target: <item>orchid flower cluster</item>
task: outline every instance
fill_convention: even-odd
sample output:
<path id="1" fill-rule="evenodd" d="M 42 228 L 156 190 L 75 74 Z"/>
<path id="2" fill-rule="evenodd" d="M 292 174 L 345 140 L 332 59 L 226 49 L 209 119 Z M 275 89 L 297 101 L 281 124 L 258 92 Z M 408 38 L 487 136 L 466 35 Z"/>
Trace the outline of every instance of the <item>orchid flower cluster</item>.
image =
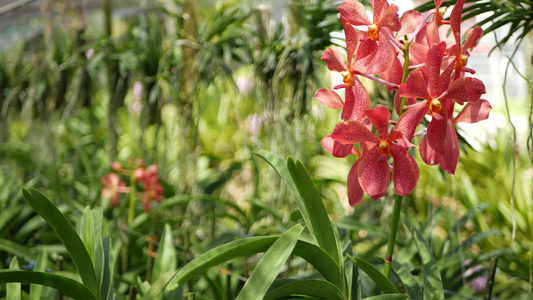
<path id="1" fill-rule="evenodd" d="M 101 181 L 104 186 L 101 192 L 102 196 L 110 199 L 110 206 L 115 207 L 118 205 L 120 193 L 132 193 L 136 182 L 141 184 L 143 191 L 137 196 L 142 196 L 141 201 L 144 207 L 145 212 L 150 212 L 150 202 L 153 200 L 160 201 L 165 189 L 159 184 L 158 169 L 158 165 L 153 164 L 144 169 L 144 162 L 141 160 L 137 160 L 135 169 L 132 171 L 124 169 L 120 162 L 113 162 L 111 165 L 111 172 L 107 175 L 101 178 Z M 125 181 L 121 180 L 119 174 L 130 176 L 131 185 L 129 188 Z M 133 161 L 131 161 L 129 166 L 133 166 Z"/>
<path id="2" fill-rule="evenodd" d="M 458 0 L 452 10 L 449 21 L 443 19 L 442 0 L 435 0 L 436 8 L 425 15 L 413 10 L 408 11 L 398 18 L 398 7 L 383 0 L 371 0 L 373 16 L 371 21 L 363 4 L 355 0 L 346 0 L 338 7 L 346 41 L 347 65 L 341 53 L 334 46 L 326 49 L 321 59 L 327 63 L 329 70 L 339 72 L 343 79 L 343 83 L 335 86 L 333 90 L 321 89 L 317 91 L 315 98 L 332 109 L 340 109 L 342 122 L 336 125 L 331 135 L 327 135 L 322 141 L 322 146 L 336 157 L 345 157 L 351 154 L 359 157 L 348 174 L 347 186 L 349 203 L 353 206 L 362 200 L 364 192 L 375 201 L 385 195 L 390 181 L 391 171 L 396 193 L 402 196 L 410 194 L 418 183 L 419 169 L 415 160 L 408 151 L 409 147 L 418 149 L 423 161 L 429 165 L 439 165 L 442 170 L 454 175 L 459 158 L 459 148 L 455 125 L 460 122 L 473 123 L 487 119 L 491 108 L 489 101 L 480 99 L 485 92 L 484 84 L 480 80 L 467 76 L 476 72 L 467 66 L 470 50 L 475 47 L 483 31 L 480 27 L 471 28 L 461 40 L 461 16 L 465 0 Z M 384 105 L 371 109 L 371 100 L 359 77 L 364 77 L 385 85 L 390 92 L 395 91 L 394 105 L 399 119 L 391 121 L 391 113 Z M 428 118 L 429 126 L 419 131 L 415 131 L 424 118 Z M 414 135 L 423 135 L 418 146 L 411 143 Z M 344 90 L 345 101 L 334 90 Z M 372 124 L 377 132 L 377 137 L 372 131 Z M 389 131 L 389 124 L 393 125 Z"/>

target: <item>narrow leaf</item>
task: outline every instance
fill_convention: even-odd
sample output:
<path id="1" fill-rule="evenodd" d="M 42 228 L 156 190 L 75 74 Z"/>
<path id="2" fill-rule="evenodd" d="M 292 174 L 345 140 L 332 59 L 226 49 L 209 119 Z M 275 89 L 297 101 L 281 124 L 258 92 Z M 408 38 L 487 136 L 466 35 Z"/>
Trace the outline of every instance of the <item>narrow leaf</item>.
<path id="1" fill-rule="evenodd" d="M 341 262 L 341 256 L 338 239 L 336 233 L 337 229 L 331 220 L 327 212 L 321 197 L 316 187 L 312 181 L 306 169 L 300 161 L 294 162 L 290 157 L 286 163 L 300 195 L 306 212 L 303 216 L 307 215 L 309 220 L 305 222 L 315 230 L 312 233 L 320 246 L 328 252 L 334 259 L 338 266 Z"/>
<path id="2" fill-rule="evenodd" d="M 33 271 L 40 272 L 45 272 L 46 268 L 47 260 L 47 252 L 46 248 L 42 248 L 38 255 L 36 262 L 35 267 Z M 43 285 L 36 284 L 32 284 L 30 288 L 30 300 L 38 300 L 41 298 L 42 286 Z"/>
<path id="3" fill-rule="evenodd" d="M 393 259 L 392 264 L 393 271 L 402 283 L 408 295 L 413 299 L 423 299 L 423 292 L 421 287 L 417 280 L 413 276 L 409 270 L 403 265 L 397 261 Z"/>
<path id="4" fill-rule="evenodd" d="M 169 224 L 165 224 L 161 241 L 159 244 L 157 252 L 157 256 L 155 260 L 152 274 L 153 282 L 157 281 L 160 278 L 169 271 L 175 270 L 177 266 L 177 258 L 176 251 L 173 244 L 172 230 Z"/>
<path id="5" fill-rule="evenodd" d="M 419 253 L 422 262 L 422 266 L 424 282 L 424 299 L 445 299 L 443 291 L 442 281 L 439 270 L 431 251 L 428 247 L 423 236 L 420 232 L 409 220 L 404 218 L 404 222 L 407 226 L 412 235 Z"/>
<path id="6" fill-rule="evenodd" d="M 384 276 L 382 272 L 366 261 L 358 257 L 351 257 L 355 264 L 373 280 L 383 293 L 387 294 L 391 294 L 400 293 L 396 287 L 392 283 L 391 281 Z"/>
<path id="7" fill-rule="evenodd" d="M 7 283 L 6 289 L 6 293 L 7 299 L 14 300 L 20 300 L 21 298 L 21 283 L 19 282 L 15 282 L 11 283 Z M 19 267 L 18 260 L 16 256 L 14 256 L 11 261 L 10 264 L 9 269 L 12 270 L 19 270 Z"/>
<path id="8" fill-rule="evenodd" d="M 85 246 L 73 227 L 67 219 L 47 197 L 35 189 L 31 188 L 29 192 L 22 188 L 23 196 L 28 203 L 50 226 L 59 237 L 68 251 L 77 269 L 81 279 L 85 286 L 91 291 L 92 295 L 96 297 L 99 290 L 94 267 L 90 256 Z"/>
<path id="9" fill-rule="evenodd" d="M 289 256 L 292 252 L 300 235 L 304 228 L 301 224 L 297 224 L 279 237 L 265 253 L 256 266 L 250 277 L 247 281 L 236 299 L 236 300 L 251 299 L 262 299 L 270 286 L 284 265 Z"/>
<path id="10" fill-rule="evenodd" d="M 297 280 L 299 281 L 290 282 L 266 294 L 266 296 L 262 299 L 267 300 L 282 299 L 295 297 L 298 296 L 303 296 L 312 297 L 320 299 L 345 299 L 340 290 L 329 282 L 322 280 Z"/>
<path id="11" fill-rule="evenodd" d="M 365 300 L 405 300 L 409 298 L 409 296 L 408 295 L 400 294 L 384 294 L 386 295 L 381 295 L 370 297 L 365 298 Z"/>
<path id="12" fill-rule="evenodd" d="M 90 290 L 78 281 L 65 277 L 54 274 L 41 272 L 16 270 L 0 270 L 0 283 L 11 283 L 18 282 L 23 283 L 38 284 L 50 287 L 62 292 L 68 296 L 80 300 L 95 300 L 95 298 Z"/>

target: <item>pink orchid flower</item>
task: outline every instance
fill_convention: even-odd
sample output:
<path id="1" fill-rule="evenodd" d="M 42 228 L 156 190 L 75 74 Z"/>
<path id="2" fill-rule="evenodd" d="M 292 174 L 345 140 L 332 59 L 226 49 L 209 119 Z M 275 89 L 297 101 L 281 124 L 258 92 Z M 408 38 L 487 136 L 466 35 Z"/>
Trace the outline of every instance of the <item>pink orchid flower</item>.
<path id="1" fill-rule="evenodd" d="M 429 165 L 434 165 L 439 164 L 442 170 L 450 174 L 455 174 L 456 167 L 458 163 L 460 153 L 458 140 L 455 128 L 455 124 L 462 122 L 465 123 L 475 123 L 484 120 L 488 118 L 491 106 L 487 100 L 479 100 L 472 103 L 467 103 L 457 116 L 453 119 L 454 101 L 448 100 L 444 112 L 445 118 L 431 122 L 428 127 L 428 133 L 422 139 L 420 143 L 420 153 L 423 161 Z"/>
<path id="2" fill-rule="evenodd" d="M 145 169 L 141 168 L 137 168 L 134 172 L 133 175 L 136 181 L 143 182 L 144 184 L 144 195 L 141 201 L 143 203 L 145 212 L 149 212 L 150 208 L 150 200 L 160 201 L 161 197 L 164 192 L 163 187 L 159 184 L 158 173 L 158 169 L 157 165 L 153 164 Z"/>
<path id="3" fill-rule="evenodd" d="M 407 151 L 408 147 L 415 147 L 394 127 L 389 134 L 388 127 L 390 113 L 386 107 L 380 106 L 374 109 L 366 111 L 368 117 L 377 130 L 380 137 L 376 137 L 361 121 L 347 121 L 337 124 L 331 136 L 335 140 L 343 144 L 366 143 L 371 146 L 369 150 L 362 152 L 362 156 L 352 168 L 348 177 L 349 181 L 348 185 L 350 205 L 354 205 L 361 201 L 362 195 L 361 191 L 369 195 L 374 201 L 385 195 L 390 179 L 390 168 L 388 160 L 391 155 L 393 159 L 392 175 L 396 191 L 400 195 L 407 195 L 413 191 L 418 181 L 419 172 L 418 167 L 414 159 Z M 413 122 L 405 122 L 403 130 L 407 132 L 414 131 L 417 125 Z M 412 114 L 407 114 L 412 121 L 418 118 Z"/>
<path id="4" fill-rule="evenodd" d="M 120 180 L 119 175 L 115 173 L 110 173 L 106 176 L 101 178 L 101 181 L 104 186 L 101 191 L 102 196 L 107 197 L 105 198 L 110 198 L 110 203 L 111 207 L 115 207 L 118 205 L 119 197 L 119 193 L 128 193 L 129 189 L 124 181 Z"/>

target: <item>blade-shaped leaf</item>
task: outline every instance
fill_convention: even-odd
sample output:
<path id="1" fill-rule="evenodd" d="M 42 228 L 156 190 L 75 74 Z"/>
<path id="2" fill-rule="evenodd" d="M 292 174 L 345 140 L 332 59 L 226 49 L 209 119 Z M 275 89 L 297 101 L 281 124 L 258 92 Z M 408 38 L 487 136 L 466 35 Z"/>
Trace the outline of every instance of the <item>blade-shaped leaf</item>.
<path id="1" fill-rule="evenodd" d="M 400 293 L 397 288 L 393 285 L 391 281 L 384 276 L 382 272 L 366 261 L 358 257 L 351 257 L 354 263 L 373 280 L 383 293 L 387 294 L 391 294 Z"/>
<path id="2" fill-rule="evenodd" d="M 95 298 L 90 290 L 85 286 L 79 282 L 66 277 L 54 274 L 34 271 L 12 270 L 0 270 L 0 283 L 10 283 L 14 282 L 38 284 L 50 287 L 58 290 L 69 296 L 78 300 L 95 300 Z"/>
<path id="3" fill-rule="evenodd" d="M 38 255 L 36 262 L 35 267 L 33 271 L 39 272 L 43 272 L 46 270 L 47 256 L 47 252 L 46 248 L 42 248 Z M 42 285 L 36 284 L 32 284 L 30 288 L 30 295 L 29 295 L 31 300 L 39 300 L 41 297 Z"/>
<path id="4" fill-rule="evenodd" d="M 345 298 L 339 289 L 329 282 L 322 280 L 299 280 L 292 282 L 288 283 L 266 294 L 263 299 L 265 300 L 284 299 L 296 296 L 305 296 L 312 297 L 320 299 L 345 299 Z"/>
<path id="5" fill-rule="evenodd" d="M 442 281 L 438 267 L 434 258 L 429 248 L 425 242 L 423 235 L 420 232 L 409 220 L 404 218 L 404 222 L 407 226 L 412 235 L 416 245 L 422 262 L 422 266 L 424 282 L 424 299 L 444 299 L 444 295 L 443 290 Z"/>
<path id="6" fill-rule="evenodd" d="M 236 299 L 236 300 L 255 299 L 262 299 L 270 286 L 284 265 L 286 261 L 292 252 L 304 227 L 300 224 L 297 224 L 279 237 L 265 253 L 258 263 Z"/>
<path id="7" fill-rule="evenodd" d="M 409 298 L 409 296 L 408 295 L 400 294 L 384 294 L 386 295 L 381 295 L 370 297 L 365 298 L 365 300 L 405 300 Z"/>
<path id="8" fill-rule="evenodd" d="M 94 238 L 94 220 L 92 212 L 89 206 L 86 206 L 83 213 L 80 226 L 80 237 L 86 247 L 90 257 L 94 261 L 95 257 L 96 241 Z"/>
<path id="9" fill-rule="evenodd" d="M 7 299 L 14 300 L 20 300 L 21 298 L 21 284 L 20 282 L 12 281 L 11 283 L 7 283 L 6 289 L 6 293 Z M 11 270 L 19 270 L 19 266 L 17 257 L 15 255 L 11 260 L 9 268 Z"/>
<path id="10" fill-rule="evenodd" d="M 152 282 L 158 281 L 157 280 L 169 271 L 175 270 L 177 266 L 177 255 L 173 243 L 172 230 L 169 224 L 165 224 L 163 232 L 162 239 L 158 246 L 157 257 L 155 258 L 153 270 L 152 275 Z"/>
<path id="11" fill-rule="evenodd" d="M 339 266 L 341 261 L 341 256 L 337 234 L 337 230 L 330 218 L 327 212 L 321 197 L 317 189 L 304 166 L 300 161 L 294 162 L 290 157 L 286 163 L 300 195 L 305 209 L 307 213 L 309 220 L 305 220 L 307 224 L 312 224 L 314 231 L 312 233 L 320 246 L 328 252 L 335 260 Z"/>
<path id="12" fill-rule="evenodd" d="M 407 268 L 397 261 L 393 259 L 392 263 L 392 267 L 394 272 L 400 280 L 405 288 L 406 292 L 411 298 L 416 300 L 420 300 L 424 299 L 423 296 L 423 291 L 418 282 Z"/>
<path id="13" fill-rule="evenodd" d="M 81 279 L 85 286 L 91 291 L 92 295 L 96 297 L 99 290 L 94 267 L 90 256 L 85 246 L 73 227 L 67 219 L 47 197 L 35 189 L 31 188 L 29 192 L 23 188 L 22 191 L 24 197 L 28 203 L 50 226 L 59 237 L 68 251 L 77 269 Z"/>

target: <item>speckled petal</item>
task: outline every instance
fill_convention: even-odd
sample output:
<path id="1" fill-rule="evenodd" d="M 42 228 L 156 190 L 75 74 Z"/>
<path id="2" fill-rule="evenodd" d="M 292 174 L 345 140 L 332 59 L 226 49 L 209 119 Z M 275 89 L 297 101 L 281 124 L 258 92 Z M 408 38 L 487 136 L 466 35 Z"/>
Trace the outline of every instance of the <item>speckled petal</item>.
<path id="1" fill-rule="evenodd" d="M 453 119 L 454 123 L 464 122 L 465 123 L 474 123 L 488 119 L 489 113 L 492 108 L 490 104 L 487 100 L 480 100 L 473 103 L 467 103 L 464 107 L 454 120 Z"/>
<path id="2" fill-rule="evenodd" d="M 385 140 L 388 136 L 388 126 L 390 118 L 390 113 L 388 109 L 384 106 L 379 106 L 374 109 L 370 110 L 366 110 L 366 114 L 368 118 L 369 118 L 376 128 L 379 134 L 380 139 Z"/>
<path id="3" fill-rule="evenodd" d="M 453 99 L 458 103 L 462 105 L 465 102 L 474 102 L 480 99 L 481 95 L 486 93 L 485 87 L 482 81 L 476 78 L 468 77 L 462 77 L 452 82 L 446 93 L 446 97 Z"/>
<path id="4" fill-rule="evenodd" d="M 329 70 L 333 71 L 342 72 L 346 70 L 347 70 L 347 68 L 344 63 L 342 55 L 341 55 L 337 49 L 333 47 L 328 47 L 324 52 L 321 58 L 324 62 L 326 62 Z"/>
<path id="5" fill-rule="evenodd" d="M 408 153 L 406 149 L 400 146 L 391 143 L 391 153 L 393 157 L 393 180 L 395 187 L 396 193 L 399 195 L 405 196 L 409 194 L 413 191 L 417 184 L 419 179 L 419 169 L 417 164 L 413 157 Z"/>
<path id="6" fill-rule="evenodd" d="M 316 93 L 314 98 L 330 108 L 335 109 L 341 109 L 345 106 L 341 98 L 335 91 L 327 89 L 319 89 Z"/>
<path id="7" fill-rule="evenodd" d="M 349 203 L 352 207 L 354 206 L 361 201 L 364 193 L 359 183 L 359 181 L 357 175 L 357 170 L 361 159 L 358 159 L 351 168 L 347 179 L 347 192 Z"/>
<path id="8" fill-rule="evenodd" d="M 372 197 L 373 196 L 381 195 L 385 192 L 390 181 L 390 168 L 386 157 L 378 152 L 378 148 L 376 145 L 362 158 L 357 173 L 361 187 L 365 193 Z"/>
<path id="9" fill-rule="evenodd" d="M 343 144 L 351 144 L 368 141 L 371 142 L 378 143 L 379 139 L 367 129 L 366 125 L 359 121 L 354 121 L 350 120 L 339 123 L 335 126 L 334 130 L 331 136 L 333 139 Z"/>
<path id="10" fill-rule="evenodd" d="M 459 148 L 458 139 L 456 133 L 455 128 L 451 121 L 447 125 L 446 137 L 444 143 L 445 149 L 440 166 L 442 170 L 452 175 L 455 174 L 455 170 L 459 160 L 459 156 L 460 152 Z"/>
<path id="11" fill-rule="evenodd" d="M 409 75 L 405 83 L 401 85 L 399 89 L 399 93 L 401 97 L 426 99 L 429 100 L 430 98 L 427 87 L 426 79 L 422 71 L 418 70 L 413 70 Z"/>
<path id="12" fill-rule="evenodd" d="M 367 15 L 366 9 L 363 4 L 358 1 L 352 0 L 345 0 L 338 9 L 342 17 L 346 18 L 349 22 L 356 26 L 361 25 L 370 25 L 371 23 Z"/>

